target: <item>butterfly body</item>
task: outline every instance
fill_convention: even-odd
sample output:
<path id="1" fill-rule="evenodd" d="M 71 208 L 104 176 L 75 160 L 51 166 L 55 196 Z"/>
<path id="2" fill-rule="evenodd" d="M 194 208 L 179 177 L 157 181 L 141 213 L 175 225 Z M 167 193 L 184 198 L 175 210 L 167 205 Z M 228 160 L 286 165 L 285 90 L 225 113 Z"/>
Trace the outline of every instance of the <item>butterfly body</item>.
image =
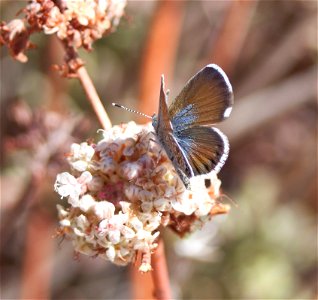
<path id="1" fill-rule="evenodd" d="M 229 149 L 229 144 L 225 135 L 219 130 L 210 125 L 221 121 L 228 117 L 231 111 L 233 103 L 233 94 L 231 85 L 227 77 L 221 68 L 213 64 L 209 64 L 191 78 L 181 92 L 168 109 L 167 94 L 164 90 L 164 81 L 162 75 L 159 102 L 159 108 L 158 115 L 152 116 L 152 123 L 159 140 L 176 170 L 180 178 L 183 182 L 186 188 L 190 189 L 190 178 L 199 175 L 206 174 L 212 171 L 218 172 L 223 165 L 228 155 Z"/>

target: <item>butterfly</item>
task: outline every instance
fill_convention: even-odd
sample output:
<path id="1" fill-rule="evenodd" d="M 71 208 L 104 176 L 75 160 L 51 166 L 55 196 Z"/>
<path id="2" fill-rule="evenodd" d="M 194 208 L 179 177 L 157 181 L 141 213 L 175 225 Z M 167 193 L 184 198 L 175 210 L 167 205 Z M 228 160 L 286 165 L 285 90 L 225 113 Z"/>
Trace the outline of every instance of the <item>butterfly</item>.
<path id="1" fill-rule="evenodd" d="M 186 84 L 186 85 L 168 108 L 168 95 L 164 88 L 164 76 L 161 77 L 161 82 L 158 114 L 152 115 L 152 123 L 159 141 L 165 150 L 175 169 L 186 188 L 190 190 L 190 178 L 194 176 L 206 174 L 214 171 L 218 173 L 228 157 L 229 149 L 229 143 L 227 137 L 218 129 L 211 126 L 228 118 L 232 110 L 234 100 L 232 87 L 226 74 L 220 67 L 214 64 L 209 64 L 196 73 Z"/>

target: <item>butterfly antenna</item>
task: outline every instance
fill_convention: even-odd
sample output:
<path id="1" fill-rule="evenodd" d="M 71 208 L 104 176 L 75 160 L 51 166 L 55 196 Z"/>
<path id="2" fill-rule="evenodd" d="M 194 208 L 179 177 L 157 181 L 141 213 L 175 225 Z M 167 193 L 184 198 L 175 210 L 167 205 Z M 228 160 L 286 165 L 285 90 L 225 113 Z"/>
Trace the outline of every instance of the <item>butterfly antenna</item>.
<path id="1" fill-rule="evenodd" d="M 138 114 L 148 118 L 152 119 L 152 117 L 143 113 L 136 111 L 132 109 L 126 107 L 122 105 L 116 103 L 112 103 L 113 106 L 121 108 L 126 110 L 130 112 Z"/>

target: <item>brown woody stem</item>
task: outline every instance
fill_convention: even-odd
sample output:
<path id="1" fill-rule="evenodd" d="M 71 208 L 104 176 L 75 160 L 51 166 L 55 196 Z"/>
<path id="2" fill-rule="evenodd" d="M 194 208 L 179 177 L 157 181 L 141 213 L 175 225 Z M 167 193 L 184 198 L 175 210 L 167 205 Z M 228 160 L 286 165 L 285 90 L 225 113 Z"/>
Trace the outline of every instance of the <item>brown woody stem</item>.
<path id="1" fill-rule="evenodd" d="M 66 53 L 66 57 L 65 59 L 66 63 L 73 72 L 75 71 L 76 74 L 81 83 L 87 97 L 92 106 L 95 113 L 100 123 L 104 129 L 108 129 L 112 127 L 111 122 L 101 101 L 98 95 L 94 85 L 86 69 L 83 65 L 82 61 L 79 59 L 78 54 L 75 48 L 69 45 L 66 40 L 63 40 L 62 43 Z"/>
<path id="2" fill-rule="evenodd" d="M 91 79 L 85 67 L 83 66 L 77 70 L 77 74 L 80 81 L 88 99 L 91 104 L 98 119 L 100 123 L 104 129 L 108 129 L 112 127 L 111 122 L 101 101 L 99 97 Z"/>

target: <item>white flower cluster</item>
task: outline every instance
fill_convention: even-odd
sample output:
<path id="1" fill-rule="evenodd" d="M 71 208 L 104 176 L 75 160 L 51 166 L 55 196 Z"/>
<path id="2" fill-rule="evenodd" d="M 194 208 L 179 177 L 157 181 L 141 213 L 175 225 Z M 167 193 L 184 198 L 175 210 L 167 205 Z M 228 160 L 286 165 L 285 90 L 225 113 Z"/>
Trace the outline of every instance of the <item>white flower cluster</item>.
<path id="1" fill-rule="evenodd" d="M 92 256 L 98 256 L 109 260 L 119 265 L 126 265 L 134 259 L 138 250 L 147 257 L 151 257 L 150 253 L 157 247 L 156 240 L 159 234 L 159 226 L 168 226 L 182 235 L 199 227 L 211 217 L 213 209 L 217 204 L 215 199 L 219 194 L 220 182 L 214 173 L 204 176 L 198 176 L 191 179 L 191 190 L 186 190 L 161 146 L 155 140 L 151 124 L 139 126 L 132 122 L 119 126 L 114 126 L 111 130 L 103 131 L 103 137 L 97 144 L 91 145 L 84 143 L 72 145 L 68 160 L 72 169 L 72 174 L 65 172 L 57 175 L 55 189 L 61 196 L 67 198 L 68 204 L 66 208 L 58 205 L 61 232 L 72 239 L 76 251 Z M 151 269 L 150 261 L 143 260 L 140 270 L 147 271 Z M 210 187 L 205 186 L 206 180 L 210 181 Z"/>
<path id="2" fill-rule="evenodd" d="M 44 33 L 48 34 L 52 34 L 56 33 L 58 37 L 63 40 L 68 40 L 69 44 L 77 48 L 82 47 L 90 49 L 92 44 L 96 39 L 100 39 L 104 33 L 112 30 L 118 25 L 119 21 L 123 14 L 127 0 L 61 0 L 58 6 L 53 0 L 31 0 L 26 9 L 26 14 L 29 24 L 34 25 L 39 28 L 43 29 Z"/>

